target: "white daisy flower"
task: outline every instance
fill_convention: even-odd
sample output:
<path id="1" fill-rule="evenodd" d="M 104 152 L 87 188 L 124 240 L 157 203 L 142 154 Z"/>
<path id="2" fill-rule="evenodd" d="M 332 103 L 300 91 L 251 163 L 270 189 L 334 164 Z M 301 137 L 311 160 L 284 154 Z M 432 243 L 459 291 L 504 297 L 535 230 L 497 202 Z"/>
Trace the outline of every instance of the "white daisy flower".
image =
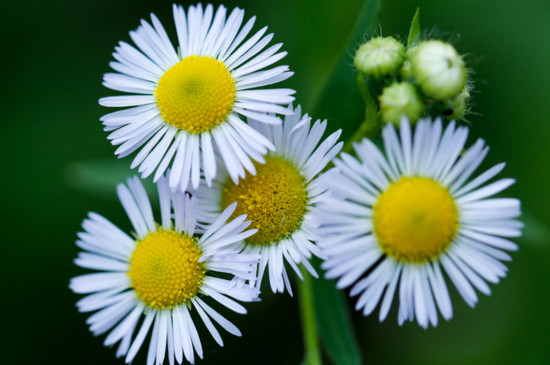
<path id="1" fill-rule="evenodd" d="M 315 277 L 318 276 L 308 260 L 314 255 L 321 256 L 320 250 L 314 243 L 318 212 L 317 203 L 326 190 L 320 185 L 318 176 L 324 168 L 339 152 L 343 143 L 337 143 L 341 131 L 333 133 L 320 144 L 327 125 L 326 121 L 317 121 L 311 126 L 311 118 L 306 115 L 302 118 L 300 106 L 294 111 L 289 107 L 292 114 L 286 117 L 283 125 L 267 125 L 252 121 L 250 122 L 275 145 L 277 152 L 271 152 L 263 159 L 257 156 L 261 161 L 248 167 L 250 172 L 236 184 L 226 175 L 219 175 L 214 181 L 211 189 L 203 185 L 194 193 L 198 199 L 205 217 L 199 217 L 199 221 L 211 221 L 226 207 L 233 203 L 238 202 L 234 215 L 246 214 L 253 222 L 251 227 L 258 229 L 257 233 L 241 242 L 244 253 L 261 255 L 258 280 L 256 286 L 260 287 L 264 271 L 268 269 L 270 286 L 273 292 L 284 292 L 285 286 L 292 295 L 288 274 L 285 267 L 285 261 L 302 278 L 298 264 L 302 264 Z"/>
<path id="2" fill-rule="evenodd" d="M 77 244 L 82 250 L 74 261 L 79 267 L 101 271 L 72 278 L 69 286 L 75 293 L 88 295 L 76 303 L 80 312 L 98 311 L 86 320 L 95 336 L 109 332 L 104 342 L 107 347 L 120 341 L 116 357 L 125 356 L 127 364 L 133 360 L 148 334 L 152 329 L 147 364 L 162 364 L 166 356 L 170 363 L 182 363 L 184 356 L 190 363 L 194 362 L 195 351 L 202 359 L 203 351 L 195 323 L 198 315 L 218 344 L 222 346 L 223 342 L 214 322 L 233 335 L 241 336 L 240 331 L 207 303 L 209 297 L 232 311 L 244 314 L 247 310 L 233 299 L 245 302 L 256 301 L 260 291 L 242 283 L 255 279 L 259 256 L 235 253 L 227 248 L 252 235 L 256 230 L 243 231 L 250 223 L 244 215 L 225 223 L 234 212 L 236 205 L 230 205 L 197 239 L 196 228 L 197 200 L 184 193 L 171 193 L 165 177 L 158 181 L 161 216 L 160 225 L 155 222 L 149 199 L 139 179 L 135 177 L 128 180 L 128 187 L 121 183 L 117 188 L 118 195 L 135 231 L 132 238 L 103 217 L 91 212 L 82 224 L 84 231 L 78 234 Z"/>
<path id="3" fill-rule="evenodd" d="M 251 164 L 250 158 L 265 154 L 274 147 L 268 140 L 243 121 L 244 117 L 250 117 L 268 124 L 279 123 L 280 119 L 266 113 L 288 113 L 284 105 L 294 101 L 294 89 L 265 89 L 266 86 L 285 80 L 293 74 L 286 65 L 265 69 L 285 57 L 286 52 L 279 52 L 281 43 L 266 48 L 274 34 L 265 35 L 266 26 L 245 41 L 255 22 L 254 16 L 243 27 L 244 10 L 237 8 L 226 18 L 227 9 L 221 5 L 216 12 L 210 3 L 204 8 L 200 5 L 189 7 L 187 15 L 183 7 L 174 5 L 173 11 L 179 46 L 175 49 L 162 25 L 155 15 L 151 14 L 152 25 L 142 19 L 140 26 L 129 34 L 137 48 L 121 41 L 113 54 L 116 61 L 109 64 L 117 73 L 105 73 L 103 84 L 110 89 L 130 94 L 101 98 L 98 103 L 107 107 L 126 108 L 100 117 L 107 131 L 113 131 L 108 137 L 113 145 L 120 145 L 115 153 L 121 158 L 141 148 L 133 160 L 132 169 L 137 167 L 144 178 L 155 172 L 154 181 L 158 180 L 170 165 L 173 171 L 169 183 L 171 188 L 185 190 L 190 180 L 195 188 L 199 185 L 201 167 L 208 184 L 216 176 L 215 149 L 220 152 L 229 174 L 234 181 L 245 176 L 245 167 Z"/>
<path id="4" fill-rule="evenodd" d="M 474 178 L 469 179 L 487 155 L 488 149 L 482 139 L 462 153 L 468 134 L 468 127 L 457 127 L 453 121 L 442 133 L 442 121 L 419 121 L 413 137 L 408 120 L 403 119 L 400 126 L 400 139 L 392 125 L 386 125 L 383 130 L 385 157 L 371 141 L 366 139 L 354 146 L 359 160 L 344 153 L 323 181 L 332 194 L 322 198 L 321 207 L 322 211 L 319 244 L 327 258 L 322 266 L 328 278 L 338 278 L 337 288 L 351 287 L 350 295 L 359 297 L 355 308 L 368 316 L 380 302 L 379 320 L 385 320 L 395 295 L 399 295 L 398 323 L 415 320 L 424 328 L 438 323 L 438 310 L 446 320 L 452 319 L 453 311 L 444 276 L 443 270 L 469 306 L 473 307 L 478 299 L 474 288 L 487 295 L 491 294 L 487 282 L 496 283 L 506 275 L 507 267 L 501 262 L 512 259 L 504 250 L 515 251 L 517 246 L 506 238 L 521 236 L 522 223 L 513 219 L 520 215 L 520 201 L 512 198 L 490 198 L 514 183 L 514 179 L 503 179 L 485 184 L 503 169 L 504 163 L 498 164 Z"/>

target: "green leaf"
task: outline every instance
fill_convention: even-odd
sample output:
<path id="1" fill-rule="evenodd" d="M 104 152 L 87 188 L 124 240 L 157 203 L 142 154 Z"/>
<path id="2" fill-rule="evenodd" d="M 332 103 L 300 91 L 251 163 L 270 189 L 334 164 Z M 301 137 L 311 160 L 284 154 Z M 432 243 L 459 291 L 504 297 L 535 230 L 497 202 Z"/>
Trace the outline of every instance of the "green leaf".
<path id="1" fill-rule="evenodd" d="M 408 39 L 407 44 L 407 48 L 409 49 L 417 45 L 420 41 L 420 33 L 419 12 L 419 8 L 417 8 L 410 27 Z"/>
<path id="2" fill-rule="evenodd" d="M 356 80 L 356 72 L 353 68 L 353 56 L 357 47 L 365 38 L 365 34 L 373 34 L 377 28 L 378 24 L 377 16 L 381 5 L 381 0 L 367 0 L 364 5 L 350 34 L 341 52 L 340 57 L 331 74 L 327 79 L 319 94 L 314 98 L 313 107 L 310 114 L 314 118 L 320 118 L 329 120 L 329 128 L 334 129 L 346 127 L 343 132 L 348 134 L 342 138 L 348 137 L 350 132 L 355 130 L 363 120 L 364 109 L 361 95 L 357 89 Z"/>
<path id="3" fill-rule="evenodd" d="M 129 169 L 128 162 L 115 159 L 110 160 L 92 160 L 75 163 L 68 165 L 66 171 L 65 180 L 68 185 L 76 189 L 104 198 L 116 199 L 116 185 L 120 183 L 125 183 L 128 177 L 136 175 L 135 171 Z M 147 191 L 150 193 L 154 190 L 152 181 L 146 180 L 142 180 Z"/>
<path id="4" fill-rule="evenodd" d="M 344 292 L 335 288 L 335 281 L 329 280 L 319 279 L 313 281 L 313 290 L 315 302 L 315 312 L 319 333 L 326 352 L 333 364 L 344 365 L 357 365 L 361 364 L 361 354 L 353 330 L 351 319 Z"/>
<path id="5" fill-rule="evenodd" d="M 365 117 L 364 101 L 357 87 L 357 75 L 352 66 L 352 58 L 357 46 L 365 38 L 365 34 L 374 32 L 378 24 L 378 13 L 381 6 L 381 0 L 367 0 L 362 9 L 344 47 L 341 52 L 339 60 L 333 69 L 332 73 L 327 79 L 321 91 L 314 100 L 311 115 L 315 118 L 328 119 L 331 123 L 329 128 L 334 129 L 348 126 L 344 130 L 347 134 L 344 139 L 361 125 Z M 335 365 L 356 365 L 361 364 L 361 354 L 355 337 L 348 306 L 344 293 L 336 289 L 334 281 L 320 279 L 313 281 L 313 293 L 315 308 L 315 315 L 320 337 L 327 355 Z M 376 113 L 375 101 L 368 99 L 367 106 L 371 109 L 366 113 Z M 317 269 L 321 272 L 317 261 Z"/>

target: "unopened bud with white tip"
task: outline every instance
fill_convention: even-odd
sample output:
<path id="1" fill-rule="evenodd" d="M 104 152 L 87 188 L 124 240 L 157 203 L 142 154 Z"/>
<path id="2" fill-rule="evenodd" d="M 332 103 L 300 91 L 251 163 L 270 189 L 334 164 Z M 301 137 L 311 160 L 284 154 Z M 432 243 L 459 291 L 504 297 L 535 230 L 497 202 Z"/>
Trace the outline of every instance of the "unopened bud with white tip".
<path id="1" fill-rule="evenodd" d="M 411 65 L 411 75 L 416 81 L 421 89 L 425 94 L 438 100 L 443 100 L 456 97 L 465 87 L 467 80 L 467 73 L 463 59 L 451 45 L 437 40 L 432 40 L 421 43 L 412 53 L 410 59 Z"/>

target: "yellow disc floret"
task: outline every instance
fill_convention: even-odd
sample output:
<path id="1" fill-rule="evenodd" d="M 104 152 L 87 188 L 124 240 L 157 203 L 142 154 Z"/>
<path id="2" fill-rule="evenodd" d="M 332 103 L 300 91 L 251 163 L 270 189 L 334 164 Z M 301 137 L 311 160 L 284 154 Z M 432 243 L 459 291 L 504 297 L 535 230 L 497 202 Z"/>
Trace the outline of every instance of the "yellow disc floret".
<path id="1" fill-rule="evenodd" d="M 224 121 L 231 112 L 235 99 L 235 81 L 223 63 L 211 57 L 193 55 L 185 58 L 170 68 L 159 80 L 158 85 L 155 91 L 156 99 L 162 118 L 166 122 L 193 134 L 198 134 L 211 129 Z"/>
<path id="2" fill-rule="evenodd" d="M 435 181 L 422 177 L 404 177 L 393 183 L 380 196 L 374 206 L 373 220 L 374 224 L 374 232 L 384 253 L 399 261 L 416 263 L 420 263 L 435 259 L 449 247 L 458 229 L 458 210 L 454 200 L 448 190 Z"/>
<path id="3" fill-rule="evenodd" d="M 257 172 L 255 176 L 248 173 L 245 178 L 240 180 L 238 186 L 230 180 L 225 185 L 222 196 L 222 204 L 224 208 L 234 202 L 238 202 L 233 218 L 245 213 L 252 222 L 251 228 L 255 228 L 259 231 L 247 239 L 247 243 L 253 245 L 267 245 L 278 242 L 288 237 L 299 228 L 307 209 L 307 196 L 305 179 L 296 167 L 282 158 L 267 156 L 265 164 L 255 164 Z"/>
<path id="4" fill-rule="evenodd" d="M 205 265 L 198 261 L 202 254 L 195 239 L 171 230 L 160 229 L 156 232 L 149 233 L 144 239 L 137 242 L 137 246 L 132 256 L 128 274 L 131 280 L 131 287 L 135 291 L 137 298 L 141 299 L 148 307 L 159 309 L 170 308 L 187 302 L 197 294 L 206 272 Z"/>

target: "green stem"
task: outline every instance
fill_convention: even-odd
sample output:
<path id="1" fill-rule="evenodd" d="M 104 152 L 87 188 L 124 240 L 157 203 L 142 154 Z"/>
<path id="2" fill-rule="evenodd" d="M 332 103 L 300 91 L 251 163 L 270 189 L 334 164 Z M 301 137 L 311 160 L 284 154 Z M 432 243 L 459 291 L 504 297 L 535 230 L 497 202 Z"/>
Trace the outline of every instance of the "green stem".
<path id="1" fill-rule="evenodd" d="M 365 78 L 360 73 L 357 77 L 357 85 L 365 103 L 365 115 L 363 121 L 351 137 L 347 139 L 341 152 L 351 153 L 353 150 L 353 143 L 361 141 L 364 137 L 371 139 L 377 135 L 381 127 L 381 123 L 378 117 L 377 105 L 367 85 Z"/>
<path id="2" fill-rule="evenodd" d="M 322 364 L 317 327 L 315 317 L 314 299 L 313 295 L 312 276 L 303 268 L 301 269 L 304 279 L 298 283 L 298 294 L 302 323 L 302 328 L 305 351 L 303 365 L 320 365 Z"/>
<path id="3" fill-rule="evenodd" d="M 352 153 L 353 151 L 353 143 L 355 142 L 359 142 L 362 138 L 366 137 L 371 127 L 365 120 L 354 133 L 351 137 L 346 140 L 343 147 L 341 151 L 343 153 Z"/>

